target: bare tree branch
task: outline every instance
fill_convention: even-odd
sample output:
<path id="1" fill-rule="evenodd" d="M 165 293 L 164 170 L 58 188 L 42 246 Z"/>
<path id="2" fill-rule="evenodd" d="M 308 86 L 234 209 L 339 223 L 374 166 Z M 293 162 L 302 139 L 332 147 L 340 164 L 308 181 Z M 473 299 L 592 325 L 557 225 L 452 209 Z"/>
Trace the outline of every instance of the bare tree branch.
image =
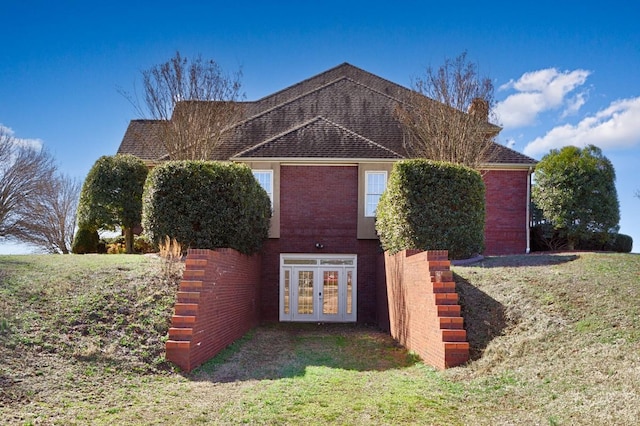
<path id="1" fill-rule="evenodd" d="M 59 253 L 68 254 L 71 250 L 74 234 L 76 212 L 81 186 L 79 181 L 65 175 L 57 175 L 52 179 L 43 183 L 42 190 L 30 197 L 24 206 L 20 208 L 20 218 L 16 225 L 16 239 L 42 249 L 50 253 Z"/>
<path id="2" fill-rule="evenodd" d="M 225 130 L 242 117 L 242 104 L 238 102 L 242 96 L 240 90 L 240 79 L 242 75 L 240 71 L 230 76 L 224 73 L 218 63 L 212 60 L 205 61 L 199 56 L 191 62 L 177 52 L 175 56 L 168 61 L 142 72 L 145 108 L 141 107 L 137 99 L 128 94 L 121 92 L 136 108 L 142 115 L 159 121 L 159 136 L 166 151 L 171 159 L 193 159 L 208 160 L 215 156 L 215 151 L 221 142 Z"/>
<path id="3" fill-rule="evenodd" d="M 13 136 L 4 128 L 0 126 L 0 238 L 16 238 L 20 233 L 20 227 L 21 215 L 31 199 L 38 196 L 46 190 L 46 186 L 51 180 L 55 171 L 55 166 L 52 158 L 46 151 L 19 144 Z"/>
<path id="4" fill-rule="evenodd" d="M 404 128 L 407 138 L 405 142 L 408 151 L 415 156 L 467 165 L 476 168 L 481 164 L 489 161 L 493 141 L 500 129 L 489 122 L 494 105 L 493 84 L 489 78 L 479 78 L 477 65 L 467 61 L 466 52 L 454 59 L 446 59 L 443 65 L 436 70 L 428 67 L 424 77 L 417 79 L 414 85 L 414 91 L 406 104 L 398 106 L 396 113 Z"/>

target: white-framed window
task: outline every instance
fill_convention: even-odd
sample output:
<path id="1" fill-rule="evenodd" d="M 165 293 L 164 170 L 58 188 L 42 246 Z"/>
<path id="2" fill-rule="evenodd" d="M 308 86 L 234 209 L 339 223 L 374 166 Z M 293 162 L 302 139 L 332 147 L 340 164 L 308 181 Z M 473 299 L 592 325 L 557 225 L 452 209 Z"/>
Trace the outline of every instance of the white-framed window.
<path id="1" fill-rule="evenodd" d="M 259 183 L 269 196 L 273 208 L 273 170 L 252 170 L 254 176 Z"/>
<path id="2" fill-rule="evenodd" d="M 386 188 L 387 180 L 387 171 L 366 171 L 365 174 L 365 217 L 375 217 L 376 208 L 382 194 Z"/>

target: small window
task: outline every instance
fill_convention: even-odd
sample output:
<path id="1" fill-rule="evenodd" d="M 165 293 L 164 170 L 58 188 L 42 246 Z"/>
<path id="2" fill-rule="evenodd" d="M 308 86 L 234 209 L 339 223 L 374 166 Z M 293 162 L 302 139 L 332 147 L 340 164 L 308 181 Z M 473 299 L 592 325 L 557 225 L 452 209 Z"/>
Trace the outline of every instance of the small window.
<path id="1" fill-rule="evenodd" d="M 266 191 L 270 198 L 272 207 L 273 207 L 273 170 L 252 170 L 254 176 L 264 190 Z"/>
<path id="2" fill-rule="evenodd" d="M 386 188 L 387 175 L 387 171 L 367 171 L 365 174 L 365 217 L 375 217 L 376 208 L 382 194 Z"/>

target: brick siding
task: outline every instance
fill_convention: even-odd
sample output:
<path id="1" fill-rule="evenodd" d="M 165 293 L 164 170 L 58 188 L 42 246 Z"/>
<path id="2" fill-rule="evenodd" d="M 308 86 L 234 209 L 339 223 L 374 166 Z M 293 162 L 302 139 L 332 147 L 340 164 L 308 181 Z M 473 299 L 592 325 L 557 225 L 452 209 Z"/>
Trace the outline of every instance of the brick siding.
<path id="1" fill-rule="evenodd" d="M 521 254 L 525 253 L 527 248 L 527 199 L 528 171 L 516 170 L 504 171 L 500 170 L 484 171 L 483 178 L 486 189 L 485 254 L 486 255 Z"/>
<path id="2" fill-rule="evenodd" d="M 376 323 L 376 260 L 381 252 L 378 240 L 357 240 L 358 189 L 358 168 L 354 166 L 281 166 L 280 175 L 280 238 L 267 241 L 263 248 L 261 299 L 262 319 L 266 321 L 278 321 L 280 253 L 339 254 L 358 254 L 357 284 L 358 323 Z M 318 250 L 315 246 L 316 242 L 322 244 L 323 248 Z"/>

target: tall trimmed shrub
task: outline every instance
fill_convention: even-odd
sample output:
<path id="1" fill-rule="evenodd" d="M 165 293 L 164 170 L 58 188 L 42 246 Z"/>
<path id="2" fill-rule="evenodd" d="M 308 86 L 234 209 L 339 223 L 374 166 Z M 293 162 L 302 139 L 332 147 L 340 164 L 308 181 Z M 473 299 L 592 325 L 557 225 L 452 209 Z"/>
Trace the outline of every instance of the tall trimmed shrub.
<path id="1" fill-rule="evenodd" d="M 158 244 L 167 236 L 174 239 L 186 248 L 214 249 L 224 247 L 230 247 L 246 254 L 256 253 L 268 237 L 269 221 L 271 214 L 271 206 L 269 196 L 255 179 L 249 167 L 240 164 L 203 161 L 171 161 L 158 166 L 151 171 L 147 180 L 143 197 L 143 227 L 146 233 L 154 243 Z"/>
<path id="2" fill-rule="evenodd" d="M 127 253 L 133 253 L 134 228 L 138 226 L 141 221 L 143 188 L 148 174 L 148 169 L 144 162 L 135 156 L 118 154 L 114 156 L 102 156 L 95 163 L 87 175 L 80 194 L 77 216 L 79 229 L 104 230 L 114 230 L 119 226 L 124 231 L 126 248 Z"/>
<path id="3" fill-rule="evenodd" d="M 80 227 L 77 231 L 75 235 L 72 247 L 72 253 L 77 254 L 98 253 L 99 236 L 98 232 L 94 229 L 84 228 Z"/>
<path id="4" fill-rule="evenodd" d="M 394 166 L 386 190 L 383 194 L 378 205 L 376 215 L 376 227 L 383 248 L 392 253 L 407 249 L 436 250 L 448 250 L 451 258 L 456 259 L 469 258 L 482 252 L 484 247 L 485 199 L 485 188 L 480 173 L 468 167 L 449 163 L 418 159 L 397 162 Z"/>

